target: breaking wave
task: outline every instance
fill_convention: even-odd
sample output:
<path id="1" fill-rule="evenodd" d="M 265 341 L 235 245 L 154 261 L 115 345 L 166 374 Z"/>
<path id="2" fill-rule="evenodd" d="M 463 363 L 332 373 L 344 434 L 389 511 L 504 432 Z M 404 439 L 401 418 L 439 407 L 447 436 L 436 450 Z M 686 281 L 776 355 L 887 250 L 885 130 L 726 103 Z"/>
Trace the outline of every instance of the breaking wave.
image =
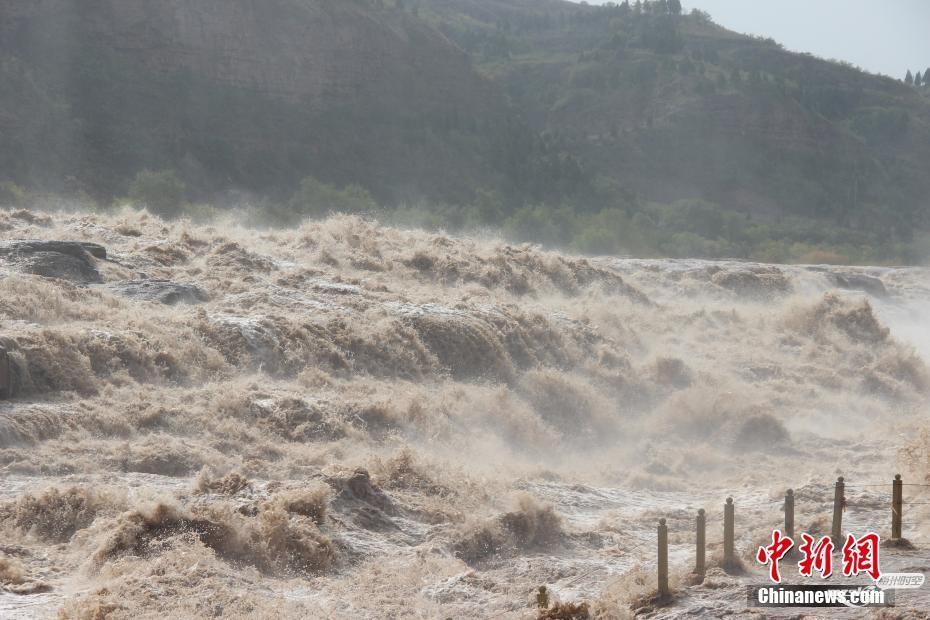
<path id="1" fill-rule="evenodd" d="M 581 594 L 598 613 L 634 603 L 648 587 L 618 550 L 620 513 L 631 533 L 649 531 L 654 513 L 634 497 L 685 504 L 728 486 L 802 487 L 806 481 L 865 466 L 930 481 L 925 418 L 930 390 L 926 334 L 920 322 L 930 304 L 925 270 L 780 266 L 728 262 L 623 260 L 570 257 L 532 247 L 389 228 L 359 217 L 338 216 L 285 231 L 251 231 L 229 223 L 164 222 L 144 212 L 23 217 L 0 211 L 0 225 L 17 259 L 0 262 L 0 384 L 0 469 L 11 482 L 0 496 L 0 527 L 9 545 L 0 548 L 0 588 L 43 596 L 66 617 L 333 615 L 353 618 L 380 612 L 400 616 L 483 615 L 526 607 L 523 595 L 548 582 L 591 583 Z M 863 435 L 866 424 L 887 426 L 909 441 Z M 157 594 L 170 586 L 177 595 L 170 603 Z M 624 565 L 622 584 L 608 578 Z M 57 251 L 69 258 L 42 262 Z"/>

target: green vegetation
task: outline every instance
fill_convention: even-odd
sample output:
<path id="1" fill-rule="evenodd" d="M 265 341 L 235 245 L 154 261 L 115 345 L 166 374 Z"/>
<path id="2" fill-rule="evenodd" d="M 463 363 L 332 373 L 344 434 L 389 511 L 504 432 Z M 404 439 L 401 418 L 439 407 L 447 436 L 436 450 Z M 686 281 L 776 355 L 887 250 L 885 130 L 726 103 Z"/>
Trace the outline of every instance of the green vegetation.
<path id="1" fill-rule="evenodd" d="M 514 242 L 531 242 L 596 255 L 630 255 L 648 257 L 746 258 L 765 262 L 855 264 L 914 263 L 930 257 L 930 235 L 919 236 L 908 243 L 891 244 L 876 234 L 835 227 L 824 227 L 817 221 L 798 217 L 780 221 L 762 220 L 734 213 L 715 204 L 699 201 L 677 201 L 669 205 L 651 203 L 627 209 L 613 207 L 590 213 L 572 207 L 539 205 L 522 207 L 498 222 L 506 237 Z M 483 217 L 476 206 L 431 206 L 376 210 L 374 216 L 390 223 L 457 232 L 496 226 Z"/>
<path id="2" fill-rule="evenodd" d="M 501 231 L 509 241 L 535 243 L 591 255 L 629 255 L 647 257 L 746 258 L 765 262 L 855 264 L 912 263 L 930 258 L 930 234 L 917 234 L 908 242 L 891 243 L 880 234 L 838 227 L 825 227 L 819 221 L 801 217 L 773 220 L 737 213 L 705 200 L 680 200 L 670 204 L 643 202 L 630 194 L 618 199 L 619 191 L 602 178 L 597 181 L 603 194 L 595 202 L 612 204 L 600 209 L 568 203 L 553 205 L 542 203 L 512 209 L 496 191 L 478 190 L 476 199 L 466 204 L 419 202 L 399 206 L 378 204 L 368 192 L 355 184 L 341 188 L 307 176 L 293 196 L 285 202 L 262 200 L 236 204 L 241 215 L 253 226 L 296 226 L 308 218 L 322 218 L 334 213 L 357 214 L 394 225 L 457 233 L 471 233 L 484 230 Z M 216 207 L 188 201 L 186 187 L 174 171 L 142 172 L 132 182 L 129 196 L 114 203 L 114 208 L 127 204 L 146 208 L 164 217 L 184 217 L 202 221 L 221 214 Z M 0 191 L 10 187 L 23 202 L 29 200 L 23 192 L 10 184 L 0 184 Z"/>
<path id="3" fill-rule="evenodd" d="M 180 214 L 184 208 L 187 191 L 186 185 L 173 170 L 167 170 L 155 172 L 146 170 L 139 173 L 130 184 L 128 197 L 134 203 L 164 217 L 174 217 Z"/>
<path id="4" fill-rule="evenodd" d="M 9 181 L 0 182 L 0 206 L 9 207 L 23 206 L 26 200 L 26 192 L 20 187 L 14 183 Z"/>
<path id="5" fill-rule="evenodd" d="M 323 183 L 312 177 L 303 179 L 298 190 L 287 204 L 287 209 L 279 216 L 283 219 L 303 220 L 307 217 L 320 217 L 325 216 L 332 212 L 359 214 L 373 213 L 377 208 L 377 204 L 368 192 L 358 185 L 351 185 L 342 189 Z"/>
<path id="6" fill-rule="evenodd" d="M 930 88 L 930 68 L 929 66 L 923 74 L 918 70 L 915 75 L 908 69 L 903 80 L 905 84 L 919 88 L 921 87 Z"/>
<path id="7" fill-rule="evenodd" d="M 598 7 L 560 3 L 424 0 L 428 19 L 470 53 L 482 71 L 502 85 L 537 132 L 557 136 L 563 149 L 576 157 L 588 182 L 603 185 L 604 179 L 636 200 L 620 200 L 624 218 L 600 215 L 612 212 L 604 194 L 587 188 L 566 200 L 548 201 L 556 218 L 567 205 L 576 215 L 575 236 L 565 226 L 542 227 L 538 207 L 522 208 L 511 229 L 547 237 L 557 227 L 575 247 L 682 255 L 767 257 L 772 260 L 798 260 L 819 250 L 855 261 L 911 261 L 922 257 L 922 240 L 930 227 L 930 108 L 924 94 L 889 78 L 870 75 L 848 65 L 788 52 L 772 40 L 742 36 L 722 29 L 699 10 L 682 16 L 675 2 L 614 2 Z M 704 211 L 696 218 L 691 204 L 713 204 L 725 214 L 725 226 Z M 598 224 L 586 226 L 593 212 Z"/>
<path id="8" fill-rule="evenodd" d="M 257 221 L 287 226 L 334 211 L 370 214 L 392 222 L 453 230 L 502 229 L 508 237 L 592 253 L 753 258 L 776 261 L 911 262 L 925 257 L 930 226 L 930 96 L 927 73 L 910 74 L 910 84 L 785 50 L 773 41 L 738 35 L 717 26 L 700 10 L 685 15 L 678 0 L 611 3 L 598 7 L 555 0 L 359 0 L 355 2 L 286 0 L 262 13 L 263 27 L 280 27 L 280 36 L 267 44 L 290 50 L 286 24 L 322 10 L 352 33 L 389 48 L 377 78 L 365 77 L 364 64 L 352 63 L 350 45 L 326 67 L 300 69 L 341 76 L 325 98 L 313 101 L 198 72 L 197 63 L 167 69 L 139 52 L 113 46 L 97 30 L 113 16 L 89 12 L 58 19 L 54 10 L 21 21 L 0 54 L 0 203 L 24 204 L 40 193 L 88 196 L 105 205 L 123 197 L 164 216 L 204 216 L 231 194 L 247 197 Z M 170 22 L 153 21 L 171 41 Z M 225 8 L 204 9 L 205 19 Z"/>

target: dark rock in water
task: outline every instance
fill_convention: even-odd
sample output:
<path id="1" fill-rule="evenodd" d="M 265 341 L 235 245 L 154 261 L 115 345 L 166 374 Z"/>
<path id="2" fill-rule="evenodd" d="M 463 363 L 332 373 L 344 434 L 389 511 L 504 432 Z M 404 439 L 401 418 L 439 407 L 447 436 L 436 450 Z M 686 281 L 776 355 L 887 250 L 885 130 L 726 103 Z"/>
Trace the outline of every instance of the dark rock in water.
<path id="1" fill-rule="evenodd" d="M 46 277 L 62 279 L 80 283 L 94 283 L 103 281 L 95 263 L 95 259 L 106 260 L 107 253 L 104 247 L 94 243 L 62 241 L 27 241 L 17 240 L 0 242 L 0 262 L 22 272 Z"/>
<path id="2" fill-rule="evenodd" d="M 836 287 L 848 290 L 856 290 L 864 292 L 876 297 L 888 297 L 888 292 L 883 283 L 880 279 L 870 276 L 862 274 L 828 272 L 828 278 Z"/>
<path id="3" fill-rule="evenodd" d="M 103 260 L 107 259 L 107 250 L 99 244 L 87 242 L 28 240 L 14 240 L 10 241 L 0 242 L 0 252 L 8 251 L 33 252 L 54 252 L 72 255 L 79 258 L 85 253 L 89 254 L 95 258 Z"/>
<path id="4" fill-rule="evenodd" d="M 152 279 L 127 281 L 111 284 L 109 288 L 120 295 L 140 300 L 157 302 L 168 305 L 187 304 L 196 304 L 208 301 L 209 297 L 207 293 L 195 285 L 174 282 L 167 280 Z"/>

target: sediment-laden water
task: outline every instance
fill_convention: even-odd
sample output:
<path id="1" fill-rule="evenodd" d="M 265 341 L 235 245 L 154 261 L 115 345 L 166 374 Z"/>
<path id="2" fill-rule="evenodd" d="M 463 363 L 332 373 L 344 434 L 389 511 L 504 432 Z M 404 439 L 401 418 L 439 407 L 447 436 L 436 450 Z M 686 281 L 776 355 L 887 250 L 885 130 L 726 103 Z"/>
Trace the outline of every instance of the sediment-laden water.
<path id="1" fill-rule="evenodd" d="M 930 570 L 930 486 L 930 443 L 930 321 L 930 282 L 927 269 L 779 266 L 735 262 L 587 259 L 498 242 L 392 229 L 354 217 L 335 217 L 290 231 L 255 231 L 223 223 L 166 222 L 135 211 L 115 216 L 0 211 L 0 343 L 6 351 L 11 397 L 0 401 L 0 616 L 31 618 L 295 617 L 534 618 L 537 587 L 546 585 L 553 600 L 583 604 L 604 618 L 748 615 L 744 586 L 766 579 L 752 558 L 781 520 L 784 489 L 796 489 L 798 531 L 827 533 L 836 476 L 848 481 L 846 524 L 851 531 L 890 530 L 890 480 L 896 472 L 905 478 L 905 534 L 917 548 L 886 550 L 883 569 Z M 748 573 L 730 576 L 713 566 L 703 584 L 690 585 L 694 512 L 707 508 L 710 563 L 719 562 L 722 504 L 731 495 L 737 504 L 737 546 Z M 653 609 L 656 521 L 669 519 L 675 603 Z M 900 592 L 898 612 L 930 609 L 927 590 Z"/>

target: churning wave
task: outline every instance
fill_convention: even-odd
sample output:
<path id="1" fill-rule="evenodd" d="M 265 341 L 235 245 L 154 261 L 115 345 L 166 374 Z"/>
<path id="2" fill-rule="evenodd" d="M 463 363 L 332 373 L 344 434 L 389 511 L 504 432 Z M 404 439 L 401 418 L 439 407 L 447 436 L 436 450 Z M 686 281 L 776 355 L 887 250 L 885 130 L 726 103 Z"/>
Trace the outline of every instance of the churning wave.
<path id="1" fill-rule="evenodd" d="M 583 258 L 500 242 L 389 228 L 359 217 L 336 216 L 292 230 L 248 230 L 226 222 L 165 222 L 144 212 L 45 215 L 0 211 L 0 344 L 8 369 L 0 405 L 0 532 L 0 612 L 70 617 L 276 617 L 291 615 L 430 617 L 531 614 L 536 587 L 544 584 L 613 618 L 625 614 L 648 551 L 631 550 L 628 542 L 648 535 L 658 509 L 682 510 L 728 489 L 751 487 L 759 498 L 859 471 L 901 472 L 927 481 L 928 335 L 922 321 L 930 307 L 926 269 L 759 265 L 753 263 Z M 762 513 L 750 521 L 760 532 L 772 524 Z"/>

